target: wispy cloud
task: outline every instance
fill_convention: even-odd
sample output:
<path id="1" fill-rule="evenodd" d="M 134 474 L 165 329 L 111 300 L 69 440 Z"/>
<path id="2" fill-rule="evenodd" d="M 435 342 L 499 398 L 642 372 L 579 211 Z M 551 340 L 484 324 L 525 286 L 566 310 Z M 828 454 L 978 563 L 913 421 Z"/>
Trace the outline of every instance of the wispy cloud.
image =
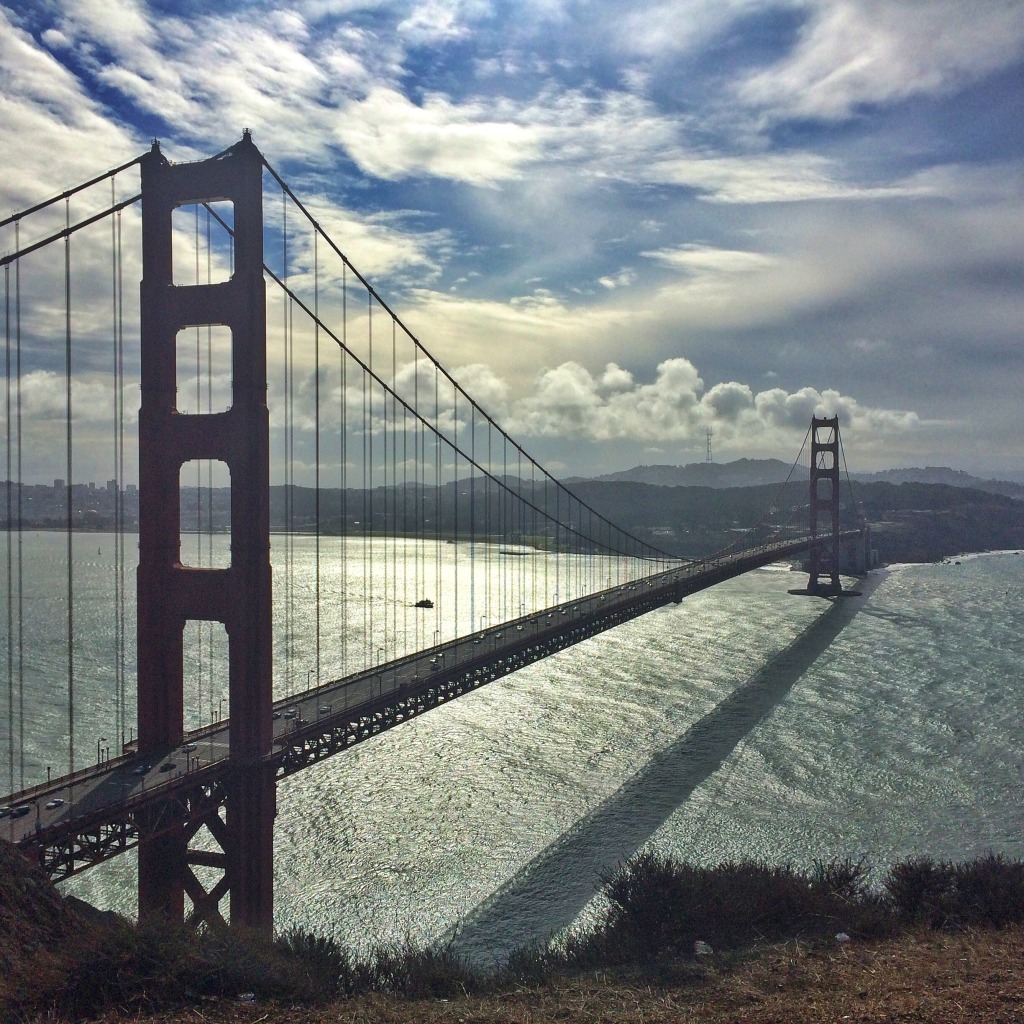
<path id="1" fill-rule="evenodd" d="M 1016 0 L 989 0 L 985 3 L 965 5 L 959 0 L 919 0 L 913 3 L 894 3 L 889 0 L 812 0 L 802 5 L 807 17 L 795 49 L 782 60 L 754 74 L 738 85 L 736 94 L 743 102 L 761 109 L 772 119 L 796 117 L 803 118 L 843 119 L 857 114 L 865 105 L 888 104 L 914 96 L 947 93 L 1019 59 L 1024 51 L 1024 11 Z"/>

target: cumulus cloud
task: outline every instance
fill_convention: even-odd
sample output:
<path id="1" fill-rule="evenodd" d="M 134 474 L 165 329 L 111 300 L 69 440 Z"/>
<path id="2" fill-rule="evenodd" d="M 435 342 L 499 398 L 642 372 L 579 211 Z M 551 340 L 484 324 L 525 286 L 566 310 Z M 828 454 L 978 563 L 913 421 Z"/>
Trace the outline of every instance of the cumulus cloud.
<path id="1" fill-rule="evenodd" d="M 833 389 L 818 391 L 807 386 L 791 393 L 777 387 L 756 394 L 749 385 L 733 381 L 719 383 L 707 390 L 695 366 L 686 358 L 672 358 L 660 363 L 652 383 L 637 383 L 631 374 L 612 362 L 597 376 L 575 361 L 540 371 L 536 378 L 531 393 L 511 403 L 508 416 L 511 429 L 526 436 L 565 436 L 601 441 L 625 440 L 658 444 L 690 440 L 713 428 L 719 437 L 730 438 L 766 433 L 783 445 L 806 428 L 812 416 L 839 416 L 844 433 L 869 432 L 875 437 L 915 430 L 919 419 L 914 412 L 867 407 Z"/>

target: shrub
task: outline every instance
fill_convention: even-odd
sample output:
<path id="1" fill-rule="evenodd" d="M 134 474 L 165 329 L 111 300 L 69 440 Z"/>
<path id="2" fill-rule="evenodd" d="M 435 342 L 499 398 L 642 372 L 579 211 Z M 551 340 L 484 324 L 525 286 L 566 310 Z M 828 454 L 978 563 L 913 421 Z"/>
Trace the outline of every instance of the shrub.
<path id="1" fill-rule="evenodd" d="M 956 928 L 970 926 L 1001 926 L 1024 921 L 1024 863 L 1018 860 L 1008 860 L 997 854 L 989 854 L 971 861 L 962 863 L 936 862 L 929 857 L 911 858 L 898 862 L 891 868 L 884 882 L 885 894 L 894 914 L 903 924 L 928 926 L 934 928 Z"/>
<path id="2" fill-rule="evenodd" d="M 987 925 L 999 927 L 1024 921 L 1024 864 L 1019 860 L 1008 861 L 1000 855 L 990 855 L 957 865 L 956 873 L 956 903 L 954 911 L 961 925 Z"/>
<path id="3" fill-rule="evenodd" d="M 787 865 L 776 866 L 754 861 L 728 862 L 704 869 L 644 850 L 604 879 L 609 906 L 602 924 L 593 935 L 570 941 L 568 950 L 584 963 L 603 956 L 615 962 L 647 962 L 664 954 L 693 955 L 695 942 L 702 941 L 717 949 L 730 949 L 802 935 L 819 935 L 843 931 L 876 934 L 885 924 L 879 901 L 868 889 L 865 863 L 847 860 L 817 863 L 809 874 Z"/>
<path id="4" fill-rule="evenodd" d="M 467 994 L 483 987 L 481 977 L 455 952 L 450 944 L 442 947 L 417 947 L 407 938 L 404 943 L 380 946 L 374 949 L 372 958 L 375 988 L 413 998 L 445 998 Z"/>
<path id="5" fill-rule="evenodd" d="M 931 927 L 940 927 L 946 924 L 948 895 L 952 887 L 953 866 L 945 862 L 936 862 L 928 857 L 906 859 L 898 862 L 891 867 L 883 883 L 884 892 L 893 911 L 901 923 L 912 925 L 927 925 Z"/>

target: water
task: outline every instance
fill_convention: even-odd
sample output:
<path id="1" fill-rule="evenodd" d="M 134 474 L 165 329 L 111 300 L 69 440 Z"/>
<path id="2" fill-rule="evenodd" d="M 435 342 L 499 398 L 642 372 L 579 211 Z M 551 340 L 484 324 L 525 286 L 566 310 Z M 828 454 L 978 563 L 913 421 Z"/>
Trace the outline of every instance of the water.
<path id="1" fill-rule="evenodd" d="M 279 928 L 298 923 L 362 947 L 381 939 L 436 939 L 458 929 L 461 947 L 484 959 L 572 924 L 597 890 L 598 875 L 645 844 L 702 863 L 747 857 L 807 865 L 817 858 L 864 855 L 879 866 L 915 852 L 957 859 L 990 850 L 1024 857 L 1024 816 L 1018 796 L 1024 761 L 1024 701 L 1017 675 L 1024 658 L 1024 556 L 1009 554 L 963 559 L 960 565 L 900 566 L 859 583 L 866 596 L 831 602 L 786 594 L 802 577 L 776 567 L 748 574 L 598 637 L 412 721 L 283 782 L 277 795 L 275 915 Z M 101 906 L 133 911 L 134 856 L 126 855 L 65 884 Z M 310 555 L 306 538 L 293 554 L 296 566 Z"/>

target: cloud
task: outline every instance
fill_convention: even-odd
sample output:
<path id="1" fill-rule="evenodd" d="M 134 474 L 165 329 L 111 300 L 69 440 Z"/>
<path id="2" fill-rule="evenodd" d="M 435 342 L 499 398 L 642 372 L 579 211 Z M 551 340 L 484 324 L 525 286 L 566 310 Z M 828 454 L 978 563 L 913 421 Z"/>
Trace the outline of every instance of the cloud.
<path id="1" fill-rule="evenodd" d="M 839 120 L 854 116 L 864 104 L 890 104 L 918 95 L 942 95 L 1018 60 L 1024 51 L 1024 10 L 1017 0 L 988 0 L 979 4 L 965 4 L 958 0 L 917 0 L 911 4 L 886 0 L 812 0 L 803 5 L 807 19 L 795 48 L 785 58 L 747 77 L 736 88 L 737 97 L 744 103 L 763 111 L 771 120 L 794 117 Z"/>
<path id="2" fill-rule="evenodd" d="M 394 88 L 374 87 L 365 98 L 348 103 L 334 128 L 334 135 L 364 171 L 384 179 L 393 180 L 417 174 L 425 174 L 487 186 L 519 175 L 523 166 L 539 158 L 542 131 L 495 114 L 479 102 L 456 106 L 445 95 L 427 94 L 421 104 L 415 104 Z"/>
<path id="3" fill-rule="evenodd" d="M 647 61 L 674 58 L 696 51 L 726 31 L 739 17 L 764 9 L 764 0 L 672 0 L 658 0 L 640 7 L 630 0 L 613 4 L 597 30 L 607 34 L 607 45 L 617 53 Z"/>
<path id="4" fill-rule="evenodd" d="M 865 185 L 842 180 L 837 163 L 829 158 L 808 152 L 764 153 L 757 151 L 740 155 L 713 152 L 702 154 L 661 154 L 644 172 L 645 181 L 683 186 L 698 190 L 706 200 L 721 203 L 751 203 L 802 202 L 810 200 L 888 198 L 919 194 L 920 188 L 895 183 L 887 185 Z"/>
<path id="5" fill-rule="evenodd" d="M 142 150 L 138 135 L 107 116 L 107 112 L 85 92 L 81 83 L 47 52 L 39 48 L 28 33 L 16 25 L 4 8 L 0 6 L 0 145 L 4 153 L 4 173 L 0 182 L 0 209 L 14 211 L 59 193 L 76 182 L 93 176 L 97 171 L 97 153 L 103 154 L 100 166 L 111 166 L 135 155 Z"/>
<path id="6" fill-rule="evenodd" d="M 856 423 L 876 414 L 890 444 L 874 449 L 884 461 L 908 438 L 933 437 L 930 459 L 959 430 L 959 451 L 1004 452 L 1011 463 L 1019 371 L 1021 164 L 1014 118 L 1021 93 L 1010 70 L 1022 53 L 1021 4 L 1000 0 L 971 7 L 956 0 L 656 0 L 643 10 L 628 0 L 528 0 L 513 6 L 478 0 L 237 0 L 221 5 L 151 5 L 139 0 L 53 0 L 45 4 L 0 6 L 0 142 L 7 156 L 0 205 L 17 210 L 142 151 L 155 131 L 172 160 L 198 159 L 231 143 L 245 126 L 348 256 L 442 362 L 474 377 L 490 408 L 541 431 L 547 455 L 564 462 L 551 424 L 605 433 L 623 461 L 644 444 L 677 446 L 680 424 L 690 424 L 701 446 L 705 421 L 727 445 L 729 424 L 756 423 L 765 439 L 816 405 L 857 395 L 862 404 L 844 407 Z M 75 241 L 76 330 L 87 369 L 107 357 L 101 338 L 109 329 L 109 247 L 89 256 Z M 41 298 L 27 346 L 31 369 L 56 367 L 60 304 L 26 274 L 21 285 Z M 313 246 L 293 238 L 289 282 L 307 298 L 313 293 Z M 319 285 L 336 287 L 342 274 L 319 249 Z M 707 386 L 659 369 L 683 357 Z M 336 325 L 342 300 L 321 289 L 319 310 Z M 917 424 L 895 435 L 904 407 L 918 411 Z M 368 316 L 365 303 L 345 321 L 353 331 Z M 653 436 L 630 447 L 628 423 Z M 140 268 L 130 259 L 124 275 L 129 295 Z M 89 289 L 100 296 L 96 314 L 83 312 Z"/>
<path id="7" fill-rule="evenodd" d="M 675 248 L 666 248 L 640 253 L 667 266 L 694 275 L 702 273 L 716 273 L 733 274 L 760 270 L 770 266 L 775 262 L 771 257 L 761 253 L 749 251 L 721 249 L 699 244 L 688 244 Z"/>
<path id="8" fill-rule="evenodd" d="M 508 424 L 513 434 L 538 437 L 559 436 L 603 442 L 624 440 L 658 444 L 690 441 L 712 428 L 721 439 L 736 439 L 762 448 L 766 442 L 784 450 L 791 445 L 794 433 L 805 430 L 812 416 L 840 416 L 842 432 L 853 439 L 868 432 L 876 441 L 885 436 L 915 430 L 919 420 L 915 412 L 867 407 L 831 388 L 820 392 L 807 386 L 791 393 L 777 387 L 755 394 L 746 383 L 722 382 L 707 390 L 695 366 L 685 358 L 672 358 L 659 363 L 653 383 L 636 383 L 632 375 L 612 362 L 597 376 L 578 363 L 570 362 L 539 372 L 531 393 L 511 403 Z"/>
<path id="9" fill-rule="evenodd" d="M 422 46 L 465 39 L 470 34 L 472 22 L 491 13 L 492 5 L 484 0 L 422 0 L 413 6 L 409 14 L 397 24 L 396 30 L 412 44 Z"/>

